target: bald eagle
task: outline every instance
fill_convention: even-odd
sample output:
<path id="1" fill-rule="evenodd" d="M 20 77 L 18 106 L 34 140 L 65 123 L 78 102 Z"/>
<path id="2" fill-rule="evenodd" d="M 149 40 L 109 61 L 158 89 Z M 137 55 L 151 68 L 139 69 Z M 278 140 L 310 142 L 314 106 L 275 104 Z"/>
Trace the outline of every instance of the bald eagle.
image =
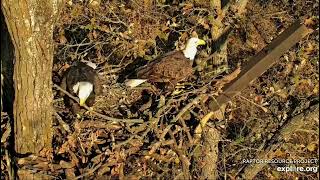
<path id="1" fill-rule="evenodd" d="M 168 53 L 163 56 L 157 58 L 146 65 L 142 67 L 137 69 L 137 79 L 130 79 L 125 82 L 126 86 L 133 88 L 147 81 L 152 83 L 159 82 L 166 83 L 171 90 L 177 83 L 186 79 L 192 75 L 193 71 L 192 67 L 193 61 L 197 52 L 197 46 L 201 45 L 205 45 L 205 41 L 194 37 L 188 40 L 185 49 L 179 51 L 175 51 Z"/>
<path id="2" fill-rule="evenodd" d="M 67 69 L 63 76 L 61 87 L 73 95 L 78 97 L 80 102 L 79 103 L 79 104 L 75 102 L 71 99 L 65 96 L 64 95 L 66 103 L 66 104 L 71 106 L 72 112 L 76 114 L 80 111 L 80 107 L 85 105 L 85 104 L 90 107 L 94 104 L 95 98 L 96 95 L 100 95 L 102 91 L 102 87 L 100 83 L 98 75 L 93 67 L 90 66 L 83 62 L 76 62 L 68 69 Z"/>

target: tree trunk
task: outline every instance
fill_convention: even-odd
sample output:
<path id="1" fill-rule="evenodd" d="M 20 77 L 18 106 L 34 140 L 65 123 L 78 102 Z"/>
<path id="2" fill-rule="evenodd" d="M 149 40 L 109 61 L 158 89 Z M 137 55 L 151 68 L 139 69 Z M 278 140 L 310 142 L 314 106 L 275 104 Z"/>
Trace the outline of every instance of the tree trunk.
<path id="1" fill-rule="evenodd" d="M 58 0 L 30 0 L 26 1 L 16 0 L 2 0 L 1 6 L 14 48 L 14 53 L 15 57 L 13 78 L 14 80 L 15 98 L 13 108 L 15 143 L 15 149 L 16 153 L 21 154 L 31 153 L 35 155 L 48 155 L 46 153 L 51 151 L 52 147 L 52 79 L 53 49 L 53 27 L 58 9 Z"/>
<path id="2" fill-rule="evenodd" d="M 217 170 L 217 166 L 219 154 L 218 145 L 221 138 L 220 132 L 217 129 L 209 127 L 205 127 L 203 135 L 202 157 L 202 161 L 200 162 L 199 169 L 201 169 L 201 178 L 199 179 L 217 179 L 218 175 Z"/>

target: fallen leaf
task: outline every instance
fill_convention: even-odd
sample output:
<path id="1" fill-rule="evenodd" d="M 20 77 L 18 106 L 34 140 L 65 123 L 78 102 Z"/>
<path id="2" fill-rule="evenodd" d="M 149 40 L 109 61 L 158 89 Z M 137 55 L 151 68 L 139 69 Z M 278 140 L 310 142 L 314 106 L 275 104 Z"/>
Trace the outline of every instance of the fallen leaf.
<path id="1" fill-rule="evenodd" d="M 277 149 L 274 153 L 275 156 L 278 157 L 284 157 L 286 154 L 287 153 L 281 150 L 282 149 Z"/>
<path id="2" fill-rule="evenodd" d="M 313 142 L 307 145 L 307 149 L 312 152 L 316 150 L 317 148 L 317 147 L 316 143 Z"/>
<path id="3" fill-rule="evenodd" d="M 182 10 L 183 10 L 183 14 L 187 14 L 191 13 L 191 12 L 193 9 L 193 3 L 186 3 Z"/>
<path id="4" fill-rule="evenodd" d="M 262 104 L 263 100 L 263 97 L 259 95 L 254 98 L 255 103 L 260 104 Z"/>
<path id="5" fill-rule="evenodd" d="M 308 43 L 306 48 L 304 48 L 304 50 L 306 54 L 310 54 L 313 53 L 313 52 L 315 49 L 314 45 L 310 42 Z"/>
<path id="6" fill-rule="evenodd" d="M 62 73 L 66 71 L 70 66 L 67 62 L 66 64 L 59 69 L 58 74 L 61 75 L 62 75 Z"/>
<path id="7" fill-rule="evenodd" d="M 75 179 L 76 177 L 75 173 L 75 169 L 73 168 L 68 168 L 70 169 L 65 169 L 66 179 Z"/>
<path id="8" fill-rule="evenodd" d="M 64 35 L 60 35 L 59 40 L 59 42 L 61 45 L 66 44 L 67 40 L 67 39 Z"/>
<path id="9" fill-rule="evenodd" d="M 316 23 L 313 19 L 313 17 L 311 17 L 307 19 L 304 21 L 305 26 L 306 25 L 307 26 L 314 25 Z"/>

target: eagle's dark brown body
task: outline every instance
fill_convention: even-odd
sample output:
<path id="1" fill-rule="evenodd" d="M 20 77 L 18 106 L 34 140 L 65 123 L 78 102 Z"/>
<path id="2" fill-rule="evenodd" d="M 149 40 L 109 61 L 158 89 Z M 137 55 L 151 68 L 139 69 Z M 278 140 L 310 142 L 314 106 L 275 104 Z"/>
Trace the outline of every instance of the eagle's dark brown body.
<path id="1" fill-rule="evenodd" d="M 185 57 L 182 51 L 175 51 L 167 54 L 154 60 L 145 66 L 141 67 L 143 68 L 138 69 L 137 76 L 140 79 L 148 79 L 148 82 L 154 83 L 155 82 L 162 82 L 166 83 L 169 87 L 170 88 L 174 87 L 178 82 L 185 80 L 193 74 L 192 63 L 193 61 L 190 60 Z"/>
<path id="2" fill-rule="evenodd" d="M 100 95 L 102 92 L 102 88 L 99 79 L 98 75 L 94 69 L 86 64 L 82 62 L 77 62 L 73 65 L 64 73 L 61 85 L 62 88 L 67 91 L 71 94 L 77 97 L 77 93 L 76 95 L 73 90 L 73 86 L 78 82 L 84 81 L 89 82 L 93 84 L 93 91 L 87 99 L 86 101 L 86 105 L 91 106 L 94 104 L 95 98 L 96 95 Z M 67 105 L 71 106 L 73 113 L 77 114 L 80 110 L 80 105 L 76 102 L 74 102 L 71 98 L 64 96 L 65 97 L 65 101 Z"/>

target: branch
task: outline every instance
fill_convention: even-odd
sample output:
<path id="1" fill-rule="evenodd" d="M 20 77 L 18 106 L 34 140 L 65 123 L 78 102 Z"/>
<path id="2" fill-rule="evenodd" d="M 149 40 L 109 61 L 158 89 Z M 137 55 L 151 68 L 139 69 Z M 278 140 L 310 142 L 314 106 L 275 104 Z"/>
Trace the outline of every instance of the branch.
<path id="1" fill-rule="evenodd" d="M 206 95 L 200 94 L 202 95 L 200 95 L 195 98 L 184 107 L 181 110 L 176 117 L 175 116 L 171 122 L 170 122 L 171 124 L 166 127 L 163 131 L 160 138 L 162 140 L 174 124 L 176 122 L 184 115 L 184 113 L 188 111 L 193 105 L 197 104 L 201 101 L 205 99 L 208 96 Z"/>
<path id="2" fill-rule="evenodd" d="M 83 105 L 83 107 L 87 110 L 91 112 L 97 116 L 106 120 L 116 122 L 133 123 L 142 123 L 145 122 L 141 119 L 120 119 L 107 116 L 92 110 L 92 109 L 87 106 L 88 105 Z M 59 86 L 55 84 L 53 84 L 54 87 L 65 94 L 78 103 L 79 103 L 79 98 L 76 97 L 70 94 L 70 93 L 63 89 Z"/>
<path id="3" fill-rule="evenodd" d="M 311 121 L 317 119 L 319 119 L 319 106 L 318 104 L 310 107 L 308 109 L 301 113 L 291 119 L 289 119 L 287 123 L 272 137 L 271 142 L 274 142 L 269 146 L 267 147 L 256 156 L 255 159 L 270 159 L 274 158 L 275 154 L 274 153 L 276 149 L 280 148 L 283 144 L 283 140 L 287 139 L 296 131 L 302 126 L 304 125 L 306 121 Z M 263 168 L 263 167 L 267 165 L 266 163 L 261 163 L 257 164 L 250 164 L 244 168 L 242 176 L 246 179 L 253 179 Z"/>
<path id="4" fill-rule="evenodd" d="M 171 122 L 172 123 L 174 123 L 178 121 L 192 106 L 199 103 L 199 102 L 203 100 L 208 96 L 206 95 L 201 94 L 195 98 L 184 107 L 181 110 L 177 115 Z"/>

